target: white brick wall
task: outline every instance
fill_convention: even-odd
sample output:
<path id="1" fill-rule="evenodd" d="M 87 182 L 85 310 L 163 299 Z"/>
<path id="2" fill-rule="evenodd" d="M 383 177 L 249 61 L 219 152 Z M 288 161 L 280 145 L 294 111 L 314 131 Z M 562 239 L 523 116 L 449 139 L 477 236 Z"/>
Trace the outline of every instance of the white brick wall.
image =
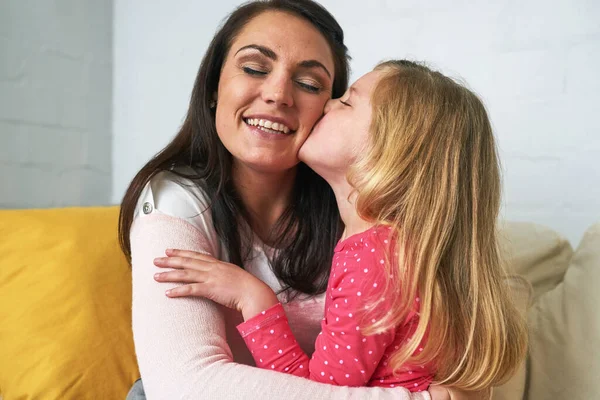
<path id="1" fill-rule="evenodd" d="M 344 27 L 353 60 L 354 79 L 367 71 L 380 59 L 394 57 L 405 57 L 426 60 L 450 74 L 464 78 L 487 104 L 496 130 L 504 166 L 505 198 L 504 217 L 546 224 L 565 234 L 573 243 L 577 243 L 586 227 L 600 219 L 600 77 L 600 2 L 595 0 L 559 0 L 551 3 L 539 0 L 458 1 L 434 0 L 425 1 L 407 0 L 322 0 Z M 198 65 L 216 25 L 239 1 L 200 2 L 193 0 L 115 0 L 115 67 L 113 168 L 116 173 L 113 182 L 113 201 L 119 201 L 128 182 L 141 165 L 173 136 L 182 120 Z"/>
<path id="2" fill-rule="evenodd" d="M 111 163 L 112 38 L 112 0 L 62 0 L 58 1 L 2 0 L 0 7 L 0 208 L 51 207 L 55 206 L 108 204 L 111 199 Z"/>

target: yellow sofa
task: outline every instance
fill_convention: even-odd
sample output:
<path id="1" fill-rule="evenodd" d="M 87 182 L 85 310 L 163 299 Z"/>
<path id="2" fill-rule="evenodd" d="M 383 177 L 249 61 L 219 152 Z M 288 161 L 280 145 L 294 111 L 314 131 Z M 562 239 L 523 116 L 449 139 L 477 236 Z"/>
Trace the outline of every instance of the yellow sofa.
<path id="1" fill-rule="evenodd" d="M 0 392 L 5 400 L 124 399 L 129 388 L 139 375 L 134 350 L 131 329 L 131 272 L 117 244 L 118 207 L 100 207 L 39 210 L 16 210 L 0 211 L 0 329 Z"/>
<path id="2" fill-rule="evenodd" d="M 55 399 L 123 399 L 138 374 L 131 332 L 131 304 L 130 270 L 117 244 L 118 207 L 89 207 L 40 210 L 0 210 L 0 358 L 0 393 L 4 400 Z M 530 355 L 522 370 L 510 382 L 494 391 L 494 399 L 583 399 L 600 398 L 600 358 L 595 354 L 600 348 L 600 318 L 596 310 L 600 294 L 600 223 L 589 229 L 575 252 L 565 239 L 549 229 L 529 223 L 507 223 L 502 229 L 502 244 L 512 272 L 522 274 L 533 286 L 533 295 L 529 296 L 528 285 L 515 285 L 515 293 L 520 303 L 531 304 L 528 311 L 531 338 Z"/>

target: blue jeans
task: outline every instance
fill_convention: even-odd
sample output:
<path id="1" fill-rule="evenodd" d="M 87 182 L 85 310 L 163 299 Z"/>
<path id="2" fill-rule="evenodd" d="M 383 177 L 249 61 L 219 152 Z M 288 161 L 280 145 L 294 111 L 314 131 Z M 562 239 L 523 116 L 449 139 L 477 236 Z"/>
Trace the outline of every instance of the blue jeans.
<path id="1" fill-rule="evenodd" d="M 146 400 L 146 397 L 141 379 L 141 378 L 137 380 L 136 380 L 133 385 L 128 394 L 127 395 L 126 400 Z"/>

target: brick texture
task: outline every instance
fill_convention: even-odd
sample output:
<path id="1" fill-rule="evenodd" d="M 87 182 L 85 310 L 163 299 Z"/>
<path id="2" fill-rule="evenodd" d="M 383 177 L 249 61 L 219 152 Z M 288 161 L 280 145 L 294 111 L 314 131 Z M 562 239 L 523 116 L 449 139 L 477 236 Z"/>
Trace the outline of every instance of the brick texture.
<path id="1" fill-rule="evenodd" d="M 47 2 L 8 0 L 0 3 L 0 133 L 0 208 L 53 207 L 79 205 L 101 205 L 110 203 L 112 159 L 111 111 L 112 91 L 112 1 L 66 0 Z"/>

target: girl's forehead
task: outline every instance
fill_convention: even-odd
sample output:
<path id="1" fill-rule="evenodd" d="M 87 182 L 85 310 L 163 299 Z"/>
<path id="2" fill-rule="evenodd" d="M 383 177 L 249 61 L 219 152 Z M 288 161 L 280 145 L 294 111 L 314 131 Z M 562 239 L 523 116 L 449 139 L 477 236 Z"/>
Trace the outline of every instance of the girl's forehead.
<path id="1" fill-rule="evenodd" d="M 367 73 L 354 82 L 349 89 L 350 93 L 361 97 L 370 96 L 372 91 L 379 80 L 383 76 L 383 71 L 379 70 L 374 70 Z"/>

